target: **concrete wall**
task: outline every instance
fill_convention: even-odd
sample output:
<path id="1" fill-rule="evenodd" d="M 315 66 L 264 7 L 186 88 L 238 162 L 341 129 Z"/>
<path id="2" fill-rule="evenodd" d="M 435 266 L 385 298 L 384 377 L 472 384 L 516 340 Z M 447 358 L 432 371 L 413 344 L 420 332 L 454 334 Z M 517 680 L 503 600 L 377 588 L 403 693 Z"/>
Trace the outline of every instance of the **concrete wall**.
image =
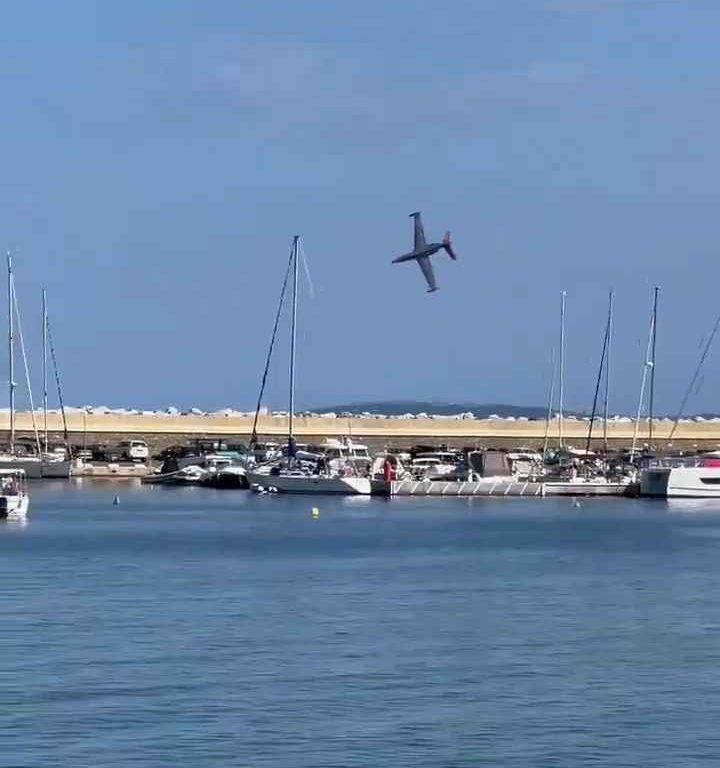
<path id="1" fill-rule="evenodd" d="M 296 418 L 294 422 L 296 436 L 299 441 L 320 439 L 327 437 L 351 436 L 375 446 L 390 444 L 399 446 L 423 442 L 482 446 L 542 445 L 546 427 L 545 421 L 458 420 L 448 419 L 344 419 Z M 139 435 L 150 441 L 154 446 L 181 443 L 197 437 L 220 436 L 246 442 L 251 433 L 253 419 L 249 417 L 94 414 L 70 413 L 67 418 L 71 442 L 77 444 L 116 441 Z M 691 422 L 678 425 L 672 443 L 678 447 L 720 447 L 720 423 L 704 422 Z M 280 438 L 288 433 L 288 418 L 263 417 L 259 421 L 258 432 L 261 436 Z M 629 446 L 633 437 L 634 423 L 610 423 L 608 433 L 611 443 L 617 446 Z M 563 430 L 566 443 L 583 446 L 587 437 L 588 423 L 579 421 L 565 421 Z M 672 427 L 668 421 L 654 424 L 654 442 L 665 445 Z M 32 417 L 29 412 L 17 413 L 16 429 L 24 434 L 32 433 Z M 54 413 L 49 415 L 49 428 L 57 436 L 62 436 L 62 416 Z M 549 436 L 552 445 L 558 442 L 558 425 L 556 421 L 550 423 Z M 640 422 L 639 445 L 648 441 L 648 423 Z M 9 430 L 9 414 L 0 413 L 0 432 Z M 602 437 L 602 424 L 596 424 L 593 432 L 595 445 Z M 38 429 L 42 424 L 42 414 L 36 414 Z"/>

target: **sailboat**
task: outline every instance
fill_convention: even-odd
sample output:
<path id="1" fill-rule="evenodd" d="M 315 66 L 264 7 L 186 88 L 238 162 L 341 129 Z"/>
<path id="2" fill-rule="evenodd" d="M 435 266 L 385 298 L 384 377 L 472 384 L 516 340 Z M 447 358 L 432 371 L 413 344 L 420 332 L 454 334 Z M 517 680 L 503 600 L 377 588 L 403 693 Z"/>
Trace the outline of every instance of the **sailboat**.
<path id="1" fill-rule="evenodd" d="M 0 470 L 23 470 L 26 478 L 37 479 L 42 478 L 42 461 L 40 455 L 40 446 L 30 385 L 29 373 L 20 323 L 20 316 L 15 293 L 15 287 L 11 253 L 7 252 L 8 326 L 9 400 L 9 417 L 10 421 L 9 442 L 7 449 L 0 454 Z M 31 410 L 35 439 L 36 455 L 28 454 L 24 455 L 18 454 L 17 447 L 15 423 L 15 392 L 17 384 L 15 382 L 15 320 L 17 320 L 17 331 L 22 351 Z"/>
<path id="2" fill-rule="evenodd" d="M 566 470 L 557 477 L 546 477 L 544 484 L 544 495 L 582 496 L 609 495 L 625 495 L 635 491 L 631 486 L 629 477 L 609 477 L 606 466 L 590 461 L 594 454 L 591 450 L 592 432 L 596 418 L 598 398 L 603 374 L 605 375 L 604 420 L 604 442 L 607 447 L 607 420 L 609 377 L 609 358 L 612 335 L 613 309 L 613 291 L 609 292 L 608 313 L 604 334 L 602 350 L 585 449 L 564 448 L 562 443 L 564 344 L 565 293 L 563 290 L 561 301 L 560 371 L 559 427 L 560 445 L 559 452 L 566 452 L 573 461 Z M 579 472 L 578 460 L 584 461 Z"/>
<path id="3" fill-rule="evenodd" d="M 371 490 L 371 478 L 356 476 L 351 465 L 332 472 L 319 460 L 313 469 L 298 454 L 294 432 L 295 388 L 298 282 L 298 270 L 300 250 L 300 237 L 294 236 L 286 278 L 282 292 L 261 390 L 261 397 L 268 368 L 288 276 L 292 275 L 291 335 L 290 356 L 290 375 L 287 455 L 279 461 L 247 471 L 247 480 L 252 489 L 282 493 L 313 494 L 368 495 Z M 259 411 L 259 399 L 251 443 L 256 440 L 257 415 Z"/>
<path id="4" fill-rule="evenodd" d="M 654 388 L 655 364 L 656 360 L 657 304 L 658 287 L 655 292 L 646 367 L 643 377 L 633 448 L 635 454 L 638 424 L 641 410 L 646 373 L 649 369 L 650 384 L 649 389 L 648 444 L 649 453 L 640 469 L 640 492 L 642 496 L 666 498 L 720 498 L 720 451 L 711 451 L 695 456 L 663 456 L 653 444 Z M 668 444 L 672 440 L 688 399 L 695 388 L 700 371 L 720 326 L 719 316 L 706 343 L 669 435 Z"/>
<path id="5" fill-rule="evenodd" d="M 43 447 L 41 467 L 42 478 L 59 478 L 66 479 L 70 477 L 72 464 L 67 450 L 68 431 L 60 381 L 50 327 L 47 303 L 47 291 L 43 287 L 42 294 L 42 375 L 43 397 Z M 64 448 L 61 453 L 49 451 L 48 428 L 48 347 L 51 354 L 61 413 L 63 422 Z"/>

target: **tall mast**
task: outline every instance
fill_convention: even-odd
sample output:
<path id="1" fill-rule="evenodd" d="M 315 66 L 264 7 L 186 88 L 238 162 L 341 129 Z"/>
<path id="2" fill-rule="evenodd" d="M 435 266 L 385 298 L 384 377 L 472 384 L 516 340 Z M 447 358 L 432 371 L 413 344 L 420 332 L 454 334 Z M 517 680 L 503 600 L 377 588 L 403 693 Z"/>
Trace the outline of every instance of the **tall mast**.
<path id="1" fill-rule="evenodd" d="M 44 442 L 44 451 L 48 453 L 48 399 L 47 376 L 47 300 L 46 289 L 42 288 L 42 376 L 43 398 L 43 420 Z"/>
<path id="2" fill-rule="evenodd" d="M 654 293 L 652 319 L 652 330 L 651 355 L 649 399 L 649 425 L 648 442 L 650 450 L 652 450 L 653 432 L 654 398 L 655 373 L 656 353 L 657 308 L 659 287 L 655 286 Z"/>
<path id="3" fill-rule="evenodd" d="M 548 397 L 545 430 L 542 455 L 544 465 L 547 453 L 549 432 L 552 409 L 554 401 L 554 397 L 556 373 L 556 364 L 555 351 L 553 347 L 551 351 L 551 373 Z"/>
<path id="4" fill-rule="evenodd" d="M 610 372 L 611 362 L 612 337 L 613 325 L 613 302 L 614 294 L 612 290 L 609 293 L 608 319 L 607 330 L 607 348 L 605 374 L 605 385 L 603 415 L 603 441 L 605 455 L 608 451 L 608 417 L 609 395 Z"/>
<path id="5" fill-rule="evenodd" d="M 566 291 L 562 291 L 561 296 L 560 331 L 560 352 L 559 375 L 559 396 L 558 425 L 559 447 L 563 448 L 563 409 L 564 387 L 565 329 L 565 307 Z"/>
<path id="6" fill-rule="evenodd" d="M 12 259 L 11 253 L 7 251 L 7 261 L 8 279 L 7 283 L 8 295 L 8 341 L 9 363 L 9 397 L 10 419 L 10 452 L 14 454 L 15 440 L 15 393 L 14 370 L 14 334 L 13 323 L 14 301 L 14 287 L 13 282 Z"/>
<path id="7" fill-rule="evenodd" d="M 649 369 L 653 367 L 651 350 L 652 351 L 655 323 L 654 310 L 651 315 L 646 352 L 644 360 L 642 376 L 639 395 L 630 456 L 630 461 L 632 461 L 635 455 L 639 429 L 639 425 L 643 407 L 645 390 L 647 379 Z M 652 306 L 655 307 L 655 302 Z"/>
<path id="8" fill-rule="evenodd" d="M 586 456 L 589 456 L 591 445 L 592 433 L 597 410 L 597 402 L 606 362 L 606 357 L 608 349 L 611 322 L 612 300 L 612 292 L 611 294 L 604 336 L 601 356 L 596 383 L 591 414 L 590 419 L 586 444 Z M 606 408 L 607 406 L 607 389 L 606 391 Z M 607 413 L 604 417 L 607 418 Z"/>
<path id="9" fill-rule="evenodd" d="M 293 425 L 295 402 L 295 373 L 296 351 L 297 296 L 298 288 L 298 262 L 299 236 L 296 235 L 293 240 L 293 276 L 291 333 L 290 376 L 289 407 L 289 428 L 288 453 L 290 457 L 294 457 L 295 453 L 295 444 L 293 432 Z"/>

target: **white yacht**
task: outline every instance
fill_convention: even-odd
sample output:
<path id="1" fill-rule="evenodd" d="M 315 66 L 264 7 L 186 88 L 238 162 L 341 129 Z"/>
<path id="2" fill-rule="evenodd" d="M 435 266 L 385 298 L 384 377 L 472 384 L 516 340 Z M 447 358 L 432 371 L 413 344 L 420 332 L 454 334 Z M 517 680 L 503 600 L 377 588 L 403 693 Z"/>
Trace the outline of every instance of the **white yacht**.
<path id="1" fill-rule="evenodd" d="M 252 490 L 284 493 L 349 495 L 369 495 L 371 491 L 371 482 L 369 477 L 360 477 L 351 475 L 345 476 L 338 474 L 310 474 L 302 470 L 290 470 L 281 470 L 276 473 L 262 473 L 258 471 L 249 471 L 246 476 Z"/>
<path id="2" fill-rule="evenodd" d="M 457 473 L 460 462 L 460 456 L 455 453 L 447 451 L 435 451 L 431 452 L 417 453 L 410 466 L 410 470 L 414 477 L 418 479 L 433 480 L 440 480 L 454 477 Z"/>
<path id="3" fill-rule="evenodd" d="M 698 457 L 664 459 L 640 470 L 640 492 L 642 496 L 669 498 L 720 498 L 720 459 L 716 453 Z"/>
<path id="4" fill-rule="evenodd" d="M 29 506 L 29 496 L 27 491 L 26 474 L 22 469 L 0 469 L 0 519 L 13 520 L 21 520 L 26 517 Z"/>
<path id="5" fill-rule="evenodd" d="M 318 453 L 324 457 L 332 469 L 339 471 L 349 465 L 359 470 L 369 471 L 372 464 L 372 458 L 366 445 L 355 442 L 348 438 L 341 440 L 332 438 L 328 438 L 317 446 Z"/>

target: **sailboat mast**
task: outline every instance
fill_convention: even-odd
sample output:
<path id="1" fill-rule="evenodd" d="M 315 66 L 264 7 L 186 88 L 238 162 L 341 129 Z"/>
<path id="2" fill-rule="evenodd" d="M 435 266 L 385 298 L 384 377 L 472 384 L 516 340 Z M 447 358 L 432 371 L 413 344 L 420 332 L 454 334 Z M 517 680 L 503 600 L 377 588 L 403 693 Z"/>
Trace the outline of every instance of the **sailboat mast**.
<path id="1" fill-rule="evenodd" d="M 654 401 L 655 375 L 656 351 L 657 310 L 659 287 L 655 286 L 654 293 L 652 319 L 652 331 L 651 354 L 650 359 L 651 363 L 650 370 L 649 403 L 649 428 L 648 441 L 649 447 L 652 451 L 653 431 Z"/>
<path id="2" fill-rule="evenodd" d="M 8 295 L 8 342 L 9 364 L 9 397 L 10 419 L 10 452 L 14 454 L 15 442 L 15 393 L 14 370 L 14 330 L 13 323 L 14 301 L 14 287 L 13 282 L 12 259 L 11 253 L 7 251 L 7 263 L 8 279 L 7 283 Z"/>
<path id="3" fill-rule="evenodd" d="M 46 289 L 42 288 L 42 375 L 43 397 L 43 420 L 44 442 L 44 451 L 48 453 L 48 399 L 47 376 L 47 300 Z"/>
<path id="4" fill-rule="evenodd" d="M 613 323 L 613 304 L 614 294 L 612 290 L 609 293 L 607 336 L 607 349 L 605 373 L 605 384 L 603 412 L 603 441 L 605 455 L 608 451 L 608 419 L 609 391 L 611 358 Z"/>
<path id="5" fill-rule="evenodd" d="M 290 370 L 289 413 L 289 428 L 288 453 L 291 458 L 295 455 L 295 444 L 293 430 L 293 426 L 295 403 L 295 374 L 296 352 L 297 297 L 298 289 L 298 264 L 299 236 L 295 235 L 293 242 L 293 277 L 291 335 Z"/>
<path id="6" fill-rule="evenodd" d="M 560 351 L 559 374 L 559 396 L 558 425 L 559 447 L 562 448 L 564 439 L 563 430 L 563 414 L 564 382 L 565 343 L 565 309 L 566 291 L 562 291 L 561 296 L 560 331 Z"/>
<path id="7" fill-rule="evenodd" d="M 556 366 L 555 351 L 553 347 L 551 351 L 551 373 L 548 397 L 545 430 L 542 454 L 544 465 L 547 454 L 549 434 L 550 422 L 552 414 L 552 409 L 554 398 L 556 371 Z"/>
<path id="8" fill-rule="evenodd" d="M 654 314 L 651 314 L 650 324 L 646 351 L 645 355 L 636 416 L 630 457 L 631 463 L 635 455 L 638 438 L 640 420 L 644 402 L 644 398 L 648 372 L 652 365 L 651 353 L 654 333 L 655 321 Z"/>
<path id="9" fill-rule="evenodd" d="M 593 428 L 597 411 L 597 405 L 598 397 L 605 367 L 606 359 L 608 348 L 611 320 L 611 302 L 610 304 L 605 329 L 601 356 L 596 383 L 586 443 L 586 456 L 589 456 L 590 452 Z"/>

